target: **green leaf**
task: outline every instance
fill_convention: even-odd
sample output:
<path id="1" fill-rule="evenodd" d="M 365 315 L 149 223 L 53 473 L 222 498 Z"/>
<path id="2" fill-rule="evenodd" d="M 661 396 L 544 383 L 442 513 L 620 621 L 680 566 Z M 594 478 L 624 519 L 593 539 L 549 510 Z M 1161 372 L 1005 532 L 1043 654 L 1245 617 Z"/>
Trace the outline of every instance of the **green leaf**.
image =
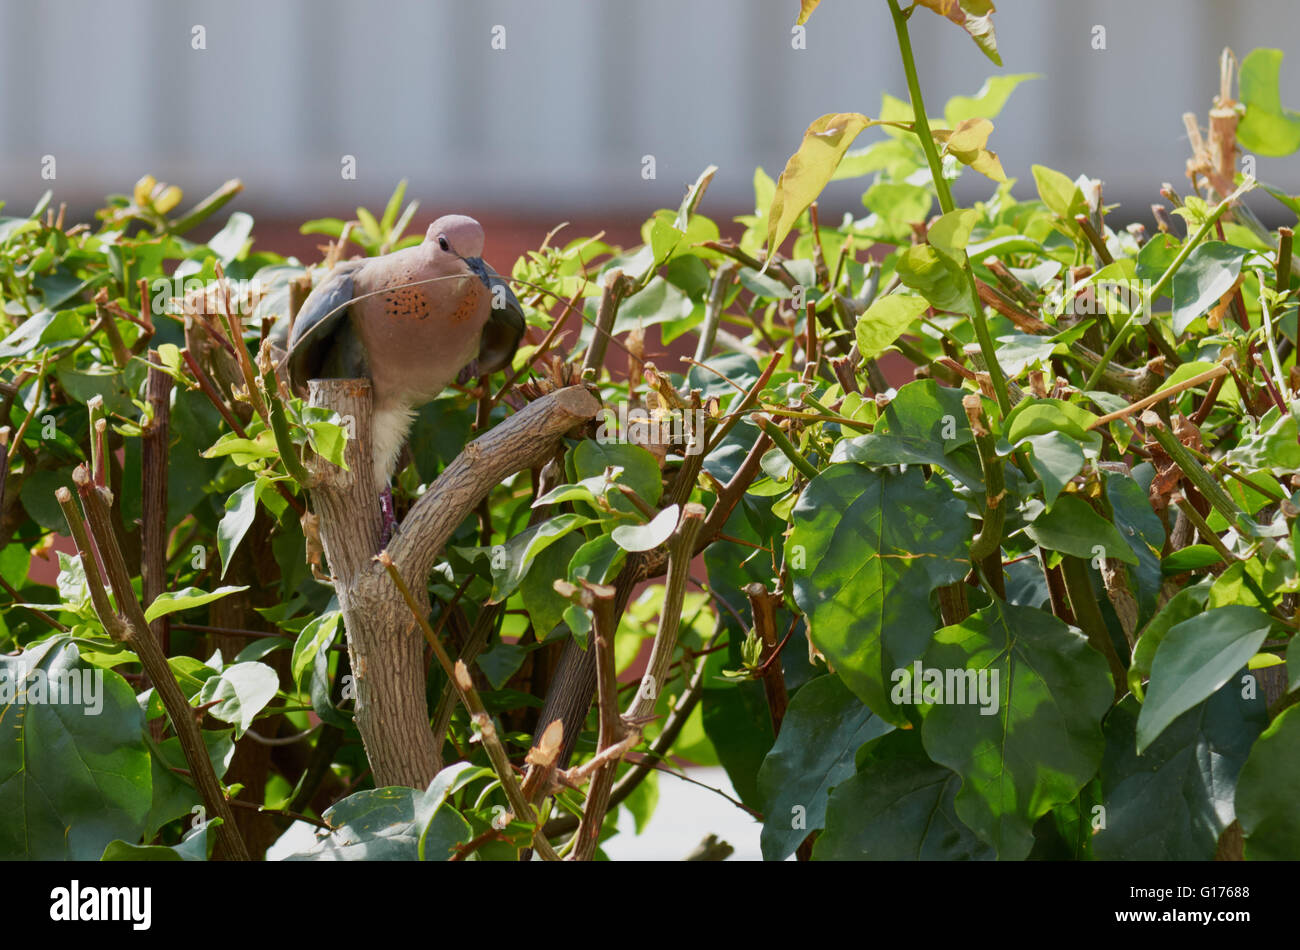
<path id="1" fill-rule="evenodd" d="M 1247 109 L 1237 128 L 1237 139 L 1246 150 L 1265 156 L 1276 157 L 1288 155 L 1300 149 L 1300 113 L 1282 107 L 1279 91 L 1279 78 L 1283 52 L 1275 48 L 1260 48 L 1251 51 L 1241 62 L 1239 74 L 1239 96 Z"/>
<path id="2" fill-rule="evenodd" d="M 97 860 L 112 839 L 139 840 L 152 799 L 149 754 L 143 739 L 144 717 L 127 682 L 111 670 L 94 670 L 79 658 L 75 645 L 56 637 L 37 644 L 16 655 L 0 655 L 0 814 L 0 860 Z"/>
<path id="3" fill-rule="evenodd" d="M 971 307 L 969 291 L 962 268 L 950 257 L 928 244 L 911 246 L 899 256 L 896 265 L 898 277 L 905 286 L 922 294 L 935 309 L 970 315 Z"/>
<path id="4" fill-rule="evenodd" d="M 987 715 L 987 704 L 969 701 L 925 705 L 922 739 L 931 759 L 960 773 L 964 781 L 955 806 L 962 821 L 996 849 L 1000 859 L 1022 860 L 1033 846 L 1033 823 L 1057 805 L 1071 801 L 1095 773 L 1104 749 L 1100 724 L 1114 696 L 1106 662 L 1085 637 L 1045 611 L 995 602 L 958 624 L 939 629 L 924 659 L 924 669 L 935 671 L 965 670 L 988 676 L 988 684 L 997 690 L 996 712 Z"/>
<path id="5" fill-rule="evenodd" d="M 1162 640 L 1172 627 L 1203 612 L 1209 595 L 1209 588 L 1204 586 L 1184 589 L 1174 595 L 1143 629 L 1134 647 L 1132 660 L 1127 677 L 1129 685 L 1139 700 L 1143 699 L 1142 680 L 1150 675 L 1151 663 Z"/>
<path id="6" fill-rule="evenodd" d="M 67 310 L 55 313 L 47 309 L 39 311 L 30 316 L 0 343 L 0 358 L 6 359 L 29 354 L 38 347 L 51 348 L 59 343 L 71 342 L 83 335 L 86 330 L 84 321 L 75 311 Z"/>
<path id="7" fill-rule="evenodd" d="M 1252 472 L 1266 469 L 1280 475 L 1300 470 L 1300 428 L 1295 417 L 1289 413 L 1283 414 L 1273 409 L 1259 421 L 1254 431 L 1248 431 L 1240 437 L 1236 445 L 1225 454 L 1225 459 L 1231 464 Z"/>
<path id="8" fill-rule="evenodd" d="M 911 463 L 936 465 L 951 473 L 974 491 L 982 492 L 984 487 L 980 463 L 973 445 L 973 437 L 962 403 L 963 391 L 941 386 L 933 380 L 919 380 L 904 385 L 886 407 L 880 422 L 873 433 L 839 441 L 832 453 L 831 462 L 859 462 L 877 465 Z"/>
<path id="9" fill-rule="evenodd" d="M 902 474 L 878 473 L 856 464 L 833 464 L 807 485 L 792 513 L 793 531 L 785 548 L 792 567 L 795 601 L 809 619 L 812 639 L 846 683 L 876 714 L 899 726 L 908 721 L 888 696 L 892 672 L 923 655 L 936 625 L 929 596 L 934 587 L 957 582 L 970 570 L 967 550 L 973 530 L 964 505 L 947 484 L 936 479 L 926 481 L 915 466 Z M 926 512 L 926 517 L 899 517 L 899 512 Z"/>
<path id="10" fill-rule="evenodd" d="M 1101 768 L 1102 798 L 1106 805 L 1107 823 L 1092 839 L 1096 857 L 1103 860 L 1159 860 L 1210 861 L 1214 856 L 1219 838 L 1234 818 L 1233 791 L 1248 751 L 1268 721 L 1261 700 L 1245 701 L 1234 686 L 1226 685 L 1208 699 L 1179 716 L 1141 756 L 1136 753 L 1135 742 L 1139 708 L 1136 699 L 1129 695 L 1107 715 L 1103 728 L 1107 745 Z"/>
<path id="11" fill-rule="evenodd" d="M 596 506 L 598 499 L 605 498 L 613 484 L 618 480 L 623 471 L 621 466 L 613 466 L 602 473 L 582 480 L 576 483 L 565 484 L 557 486 L 535 500 L 530 507 L 537 508 L 570 501 L 584 501 Z"/>
<path id="12" fill-rule="evenodd" d="M 876 123 L 871 119 L 858 113 L 836 113 L 822 116 L 809 125 L 798 149 L 788 161 L 777 182 L 776 189 L 768 214 L 767 248 L 769 257 L 777 251 L 797 219 L 821 193 L 849 146 L 861 131 Z"/>
<path id="13" fill-rule="evenodd" d="M 493 582 L 493 588 L 489 603 L 501 603 L 517 589 L 533 562 L 533 558 L 551 544 L 575 529 L 593 523 L 593 519 L 574 513 L 563 513 L 525 529 L 505 542 L 503 556 L 498 552 L 493 554 L 491 567 Z"/>
<path id="14" fill-rule="evenodd" d="M 645 287 L 627 298 L 620 306 L 612 333 L 616 335 L 649 326 L 689 316 L 693 310 L 693 302 L 682 290 L 657 275 L 649 281 Z"/>
<path id="15" fill-rule="evenodd" d="M 1010 74 L 989 77 L 984 83 L 974 97 L 954 96 L 945 104 L 944 119 L 948 128 L 956 128 L 959 123 L 966 119 L 980 117 L 991 119 L 998 115 L 1014 90 L 1024 81 L 1040 78 L 1039 74 Z"/>
<path id="16" fill-rule="evenodd" d="M 967 246 L 971 233 L 979 218 L 979 213 L 971 209 L 957 209 L 938 218 L 929 229 L 928 240 L 930 244 L 960 266 L 961 262 L 961 253 Z"/>
<path id="17" fill-rule="evenodd" d="M 192 782 L 186 781 L 190 767 L 177 737 L 172 736 L 151 745 L 152 802 L 144 835 L 146 839 L 152 838 L 163 825 L 182 817 L 188 817 L 191 825 L 197 816 L 194 807 L 202 804 L 202 799 Z M 215 775 L 219 779 L 224 776 L 234 756 L 234 744 L 231 729 L 214 730 L 204 729 L 201 735 Z"/>
<path id="18" fill-rule="evenodd" d="M 315 453 L 333 465 L 345 471 L 349 470 L 345 458 L 345 451 L 347 440 L 347 427 L 332 421 L 306 421 L 305 426 L 308 438 L 308 444 Z"/>
<path id="19" fill-rule="evenodd" d="M 1139 623 L 1143 623 L 1155 613 L 1163 579 L 1160 553 L 1164 548 L 1166 536 L 1163 523 L 1152 508 L 1148 493 L 1149 479 L 1141 481 L 1121 473 L 1111 472 L 1105 474 L 1105 490 L 1112 507 L 1114 525 L 1136 557 L 1138 566 L 1131 585 L 1139 603 Z M 1134 474 L 1142 474 L 1143 470 L 1140 466 Z"/>
<path id="20" fill-rule="evenodd" d="M 904 182 L 880 181 L 872 185 L 862 196 L 863 205 L 879 217 L 884 230 L 887 234 L 901 238 L 910 237 L 912 224 L 926 221 L 934 200 L 929 190 L 921 186 Z"/>
<path id="21" fill-rule="evenodd" d="M 1182 334 L 1198 318 L 1204 315 L 1218 303 L 1220 299 L 1232 289 L 1240 273 L 1244 260 L 1250 251 L 1217 241 L 1209 241 L 1195 247 L 1175 274 L 1172 281 L 1172 326 L 1175 334 Z"/>
<path id="22" fill-rule="evenodd" d="M 569 604 L 568 600 L 554 590 L 553 580 L 569 578 L 569 564 L 585 542 L 581 535 L 570 533 L 549 546 L 535 556 L 532 569 L 528 571 L 519 587 L 521 598 L 539 640 L 544 640 L 562 621 L 563 612 Z M 611 547 L 618 550 L 608 535 L 600 535 L 598 540 L 603 540 Z M 600 583 L 604 578 L 593 578 L 593 582 Z"/>
<path id="23" fill-rule="evenodd" d="M 1041 547 L 1090 560 L 1098 555 L 1123 561 L 1130 564 L 1138 564 L 1138 558 L 1115 527 L 1094 510 L 1091 505 L 1076 496 L 1067 494 L 1059 497 L 1050 510 L 1041 514 L 1025 527 L 1026 534 Z"/>
<path id="24" fill-rule="evenodd" d="M 606 583 L 615 577 L 626 557 L 626 552 L 617 545 L 609 535 L 601 535 L 591 540 L 584 542 L 574 553 L 568 564 L 568 575 L 571 580 L 585 579 L 593 583 Z"/>
<path id="25" fill-rule="evenodd" d="M 380 230 L 386 234 L 391 231 L 403 202 L 407 186 L 407 179 L 400 179 L 386 206 L 380 221 Z"/>
<path id="26" fill-rule="evenodd" d="M 224 586 L 212 591 L 206 591 L 193 587 L 189 587 L 173 592 L 164 592 L 158 595 L 145 611 L 145 619 L 150 622 L 162 616 L 210 603 L 228 595 L 249 589 L 245 586 Z"/>
<path id="27" fill-rule="evenodd" d="M 322 816 L 334 830 L 318 839 L 309 850 L 290 855 L 286 860 L 385 860 L 390 861 L 447 860 L 451 847 L 469 839 L 471 833 L 468 823 L 445 801 L 447 795 L 445 775 L 451 769 L 445 769 L 427 791 L 401 787 L 388 787 L 357 792 L 331 806 Z"/>
<path id="28" fill-rule="evenodd" d="M 1078 405 L 1064 402 L 1060 399 L 1026 399 L 1011 411 L 1004 423 L 1007 441 L 1015 446 L 1031 436 L 1058 431 L 1080 442 L 1088 438 L 1088 426 L 1097 421 L 1097 417 Z"/>
<path id="29" fill-rule="evenodd" d="M 790 701 L 779 737 L 759 769 L 758 782 L 765 818 L 761 839 L 764 860 L 780 861 L 791 855 L 806 836 L 823 826 L 829 790 L 855 773 L 855 754 L 861 745 L 894 729 L 866 708 L 836 675 L 821 676 L 804 685 Z"/>
<path id="30" fill-rule="evenodd" d="M 1262 610 L 1242 605 L 1230 605 L 1215 608 L 1177 624 L 1162 639 L 1152 661 L 1150 682 L 1137 726 L 1137 752 L 1141 754 L 1179 716 L 1211 695 L 1247 664 L 1265 640 L 1272 621 Z"/>
<path id="31" fill-rule="evenodd" d="M 1030 437 L 1026 440 L 1032 447 L 1034 469 L 1042 481 L 1045 500 L 1050 507 L 1066 484 L 1082 470 L 1085 461 L 1083 452 L 1076 440 L 1063 432 L 1053 431 Z"/>
<path id="32" fill-rule="evenodd" d="M 874 359 L 886 351 L 903 332 L 923 313 L 929 308 L 929 302 L 918 296 L 894 293 L 878 299 L 859 317 L 855 329 L 855 335 L 862 360 Z"/>
<path id="33" fill-rule="evenodd" d="M 1216 548 L 1205 544 L 1194 544 L 1172 553 L 1160 563 L 1162 574 L 1170 576 L 1201 569 L 1223 562 L 1223 556 Z"/>
<path id="34" fill-rule="evenodd" d="M 294 684 L 302 683 L 302 677 L 314 663 L 318 655 L 329 648 L 335 640 L 342 617 L 341 611 L 332 610 L 318 616 L 303 627 L 295 641 L 291 657 L 291 673 Z"/>
<path id="35" fill-rule="evenodd" d="M 1296 789 L 1300 787 L 1300 712 L 1293 706 L 1280 713 L 1256 742 L 1238 778 L 1235 801 L 1237 814 L 1244 832 L 1246 857 L 1252 860 L 1300 860 L 1300 811 L 1296 807 Z"/>
<path id="36" fill-rule="evenodd" d="M 618 481 L 631 488 L 650 506 L 657 506 L 662 494 L 662 475 L 655 457 L 641 446 L 625 443 L 585 440 L 576 447 L 572 456 L 575 473 L 575 481 L 600 476 L 610 467 L 620 467 L 623 471 Z M 613 492 L 609 500 L 615 509 L 631 513 L 640 513 L 635 504 L 620 492 Z"/>
<path id="37" fill-rule="evenodd" d="M 220 675 L 206 679 L 199 693 L 198 702 L 202 705 L 215 702 L 207 711 L 216 719 L 234 724 L 236 739 L 249 728 L 257 715 L 275 696 L 279 686 L 278 674 L 271 667 L 259 662 L 244 662 L 231 665 L 221 671 Z"/>
<path id="38" fill-rule="evenodd" d="M 100 861 L 204 861 L 209 859 L 214 840 L 208 834 L 209 828 L 220 827 L 221 819 L 213 818 L 204 823 L 199 829 L 188 832 L 182 842 L 171 846 L 133 844 L 119 839 L 108 843 Z"/>
<path id="39" fill-rule="evenodd" d="M 340 236 L 345 225 L 343 220 L 336 218 L 324 218 L 310 220 L 301 225 L 299 230 L 300 234 L 323 234 L 335 238 Z"/>
<path id="40" fill-rule="evenodd" d="M 362 227 L 362 230 L 367 238 L 376 245 L 382 241 L 383 237 L 383 233 L 373 215 L 365 207 L 357 207 L 356 212 L 357 218 Z"/>
<path id="41" fill-rule="evenodd" d="M 650 522 L 643 525 L 619 525 L 612 530 L 611 537 L 622 549 L 631 552 L 642 552 L 654 549 L 671 537 L 676 527 L 680 513 L 678 505 L 674 504 L 660 511 Z"/>
<path id="42" fill-rule="evenodd" d="M 1074 219 L 1075 215 L 1086 211 L 1086 202 L 1081 190 L 1075 182 L 1062 173 L 1041 165 L 1033 165 L 1031 169 L 1040 198 L 1048 209 L 1054 213 L 1072 234 L 1078 228 Z"/>
<path id="43" fill-rule="evenodd" d="M 814 848 L 815 860 L 879 860 L 884 861 L 989 860 L 995 855 L 957 816 L 954 802 L 962 781 L 956 773 L 928 759 L 913 732 L 895 732 L 883 739 L 877 748 L 884 752 L 885 745 L 896 738 L 895 748 L 870 759 L 861 772 L 833 788 L 826 810 L 825 827 Z"/>
<path id="44" fill-rule="evenodd" d="M 256 481 L 250 481 L 239 487 L 225 500 L 225 512 L 218 526 L 217 534 L 218 550 L 222 563 L 222 578 L 229 567 L 231 557 L 246 534 L 256 515 L 257 501 L 255 493 Z"/>
<path id="45" fill-rule="evenodd" d="M 208 241 L 208 247 L 218 258 L 224 266 L 228 266 L 241 254 L 251 234 L 254 222 L 251 216 L 243 212 L 234 212 L 229 218 L 225 226 Z"/>

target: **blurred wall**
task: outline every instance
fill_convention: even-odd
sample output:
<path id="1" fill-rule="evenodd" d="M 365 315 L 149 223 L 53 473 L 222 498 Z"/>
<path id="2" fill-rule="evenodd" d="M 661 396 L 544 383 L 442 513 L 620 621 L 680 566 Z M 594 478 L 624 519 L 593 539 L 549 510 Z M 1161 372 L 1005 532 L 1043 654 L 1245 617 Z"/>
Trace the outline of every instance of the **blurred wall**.
<path id="1" fill-rule="evenodd" d="M 705 210 L 745 210 L 755 164 L 777 173 L 811 119 L 827 111 L 876 111 L 882 90 L 907 95 L 884 0 L 825 0 L 808 25 L 807 50 L 790 49 L 795 0 L 64 0 L 0 0 L 0 198 L 22 214 L 47 186 L 84 214 L 108 191 L 125 191 L 145 171 L 182 186 L 192 200 L 229 177 L 241 177 L 249 189 L 237 207 L 295 218 L 380 203 L 403 176 L 426 212 L 453 207 L 552 218 L 644 210 L 677 203 L 685 186 L 709 162 L 721 166 Z M 1006 72 L 1038 72 L 1044 77 L 1019 89 L 998 121 L 992 142 L 1010 174 L 1026 178 L 1032 161 L 1105 179 L 1108 198 L 1143 220 L 1161 180 L 1180 182 L 1187 150 L 1180 114 L 1206 111 L 1218 85 L 1217 54 L 1226 43 L 1242 55 L 1258 45 L 1293 46 L 1300 33 L 1300 5 L 1291 0 L 1001 0 L 995 20 Z M 957 28 L 921 10 L 912 30 L 932 115 L 955 93 L 973 93 L 996 69 Z M 1261 159 L 1260 177 L 1300 191 L 1296 160 Z M 1292 52 L 1283 69 L 1283 101 L 1300 106 L 1300 52 Z M 825 204 L 856 208 L 862 182 L 836 184 Z M 340 177 L 343 155 L 356 156 L 356 180 Z M 56 157 L 55 182 L 39 177 L 45 155 Z M 657 178 L 643 181 L 641 160 L 655 155 Z M 491 48 L 494 25 L 505 26 L 505 50 Z M 192 49 L 193 26 L 205 28 L 206 50 Z M 1106 27 L 1106 50 L 1091 48 L 1096 25 Z M 984 182 L 967 181 L 974 195 L 988 192 Z"/>

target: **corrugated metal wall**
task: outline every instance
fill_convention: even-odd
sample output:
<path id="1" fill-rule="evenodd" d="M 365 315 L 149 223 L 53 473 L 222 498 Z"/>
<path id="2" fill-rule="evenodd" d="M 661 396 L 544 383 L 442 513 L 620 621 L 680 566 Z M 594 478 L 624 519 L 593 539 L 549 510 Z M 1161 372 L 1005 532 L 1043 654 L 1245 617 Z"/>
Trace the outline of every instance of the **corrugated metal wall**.
<path id="1" fill-rule="evenodd" d="M 193 0 L 0 0 L 0 196 L 20 211 L 48 185 L 40 177 L 42 155 L 56 156 L 56 195 L 85 205 L 109 190 L 123 190 L 144 171 L 182 185 L 190 198 L 234 175 L 248 183 L 244 207 L 289 212 L 381 200 L 401 176 L 428 205 L 507 206 L 530 211 L 641 208 L 676 203 L 684 186 L 709 162 L 721 166 L 710 200 L 729 207 L 746 205 L 754 165 L 777 172 L 810 119 L 826 111 L 875 111 L 882 90 L 906 95 L 884 0 L 825 0 L 809 24 L 807 50 L 790 49 L 795 0 Z M 1217 54 L 1226 43 L 1242 55 L 1255 45 L 1293 47 L 1300 34 L 1300 5 L 1290 0 L 1001 0 L 996 22 L 1007 72 L 1039 72 L 1045 78 L 1021 87 L 999 121 L 993 141 L 1011 175 L 1026 176 L 1031 160 L 1106 179 L 1108 195 L 1143 209 L 1162 180 L 1179 180 L 1187 153 L 1180 113 L 1205 110 L 1217 86 Z M 973 93 L 994 68 L 955 27 L 924 13 L 912 28 L 932 114 L 954 93 Z M 1260 176 L 1300 190 L 1295 160 L 1261 160 Z M 1284 102 L 1300 104 L 1300 50 L 1284 66 Z M 357 180 L 343 181 L 339 165 L 344 154 L 357 156 Z M 656 155 L 657 178 L 642 180 L 641 157 Z M 862 189 L 850 182 L 834 193 L 847 206 Z M 1107 50 L 1092 49 L 1093 25 L 1106 27 Z M 506 50 L 492 50 L 492 27 L 505 26 Z M 206 50 L 190 46 L 195 24 L 206 29 Z"/>

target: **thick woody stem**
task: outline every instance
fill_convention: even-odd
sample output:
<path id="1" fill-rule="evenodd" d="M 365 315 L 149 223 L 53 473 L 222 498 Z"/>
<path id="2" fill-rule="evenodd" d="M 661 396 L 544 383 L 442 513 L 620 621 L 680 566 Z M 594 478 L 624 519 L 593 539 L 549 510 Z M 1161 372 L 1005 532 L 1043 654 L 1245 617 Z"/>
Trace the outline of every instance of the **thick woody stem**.
<path id="1" fill-rule="evenodd" d="M 461 661 L 453 661 L 425 618 L 424 613 L 387 553 L 381 552 L 377 559 L 387 572 L 425 638 L 470 715 L 515 816 L 524 822 L 536 823 L 537 819 L 535 812 L 524 796 L 492 720 L 474 686 L 466 665 Z M 552 860 L 557 857 L 539 828 L 534 831 L 534 845 L 545 860 Z"/>

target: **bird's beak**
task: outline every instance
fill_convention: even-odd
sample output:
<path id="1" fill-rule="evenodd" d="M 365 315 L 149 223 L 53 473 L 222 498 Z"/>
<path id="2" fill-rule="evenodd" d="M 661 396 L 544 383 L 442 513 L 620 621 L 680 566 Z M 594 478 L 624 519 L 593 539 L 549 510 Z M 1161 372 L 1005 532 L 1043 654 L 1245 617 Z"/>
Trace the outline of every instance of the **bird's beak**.
<path id="1" fill-rule="evenodd" d="M 490 268 L 481 257 L 463 257 L 462 259 L 469 269 L 473 273 L 487 286 L 491 289 L 490 276 Z"/>

